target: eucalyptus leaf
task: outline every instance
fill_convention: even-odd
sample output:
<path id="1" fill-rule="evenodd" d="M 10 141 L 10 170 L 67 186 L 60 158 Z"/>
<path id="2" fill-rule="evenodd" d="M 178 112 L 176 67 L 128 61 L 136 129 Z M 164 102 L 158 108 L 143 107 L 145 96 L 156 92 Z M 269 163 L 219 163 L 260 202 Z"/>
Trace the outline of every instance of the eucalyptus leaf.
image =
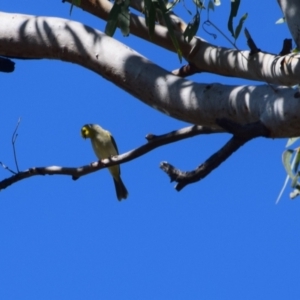
<path id="1" fill-rule="evenodd" d="M 213 1 L 211 0 L 210 0 L 208 6 L 208 10 L 210 10 L 214 11 L 214 6 L 215 6 Z"/>
<path id="2" fill-rule="evenodd" d="M 130 1 L 128 0 L 126 0 L 121 7 L 121 11 L 118 16 L 118 25 L 123 35 L 124 36 L 128 36 L 130 32 L 130 15 L 128 7 L 129 7 Z"/>
<path id="3" fill-rule="evenodd" d="M 107 24 L 106 22 L 105 33 L 109 36 L 113 36 L 116 30 L 118 23 L 118 16 L 121 12 L 121 4 L 119 4 L 116 2 L 115 2 L 109 14 Z"/>
<path id="4" fill-rule="evenodd" d="M 292 188 L 296 188 L 297 184 L 298 184 L 299 174 L 297 174 L 297 176 L 296 174 L 292 180 L 291 184 Z"/>
<path id="5" fill-rule="evenodd" d="M 167 6 L 167 11 L 171 11 L 180 1 L 181 0 L 175 0 L 175 1 L 168 3 L 167 2 L 166 8 Z"/>
<path id="6" fill-rule="evenodd" d="M 298 172 L 298 169 L 300 161 L 300 149 L 298 148 L 297 147 L 295 156 L 292 166 L 292 170 L 293 168 L 294 173 Z"/>
<path id="7" fill-rule="evenodd" d="M 285 17 L 283 17 L 279 19 L 274 23 L 277 24 L 282 24 L 286 22 Z"/>
<path id="8" fill-rule="evenodd" d="M 283 153 L 282 158 L 283 164 L 284 166 L 286 171 L 291 179 L 295 178 L 294 177 L 294 175 L 292 171 L 291 162 L 291 158 L 294 152 L 293 150 L 285 150 Z"/>
<path id="9" fill-rule="evenodd" d="M 235 35 L 234 36 L 235 40 L 237 40 L 242 28 L 244 22 L 247 18 L 248 14 L 246 13 L 240 20 L 238 25 L 235 31 Z"/>
<path id="10" fill-rule="evenodd" d="M 289 176 L 286 176 L 286 178 L 284 182 L 283 186 L 276 200 L 275 204 L 278 204 L 280 200 L 287 185 L 289 180 Z"/>
<path id="11" fill-rule="evenodd" d="M 231 0 L 231 8 L 230 15 L 228 21 L 228 29 L 231 33 L 233 37 L 235 37 L 234 33 L 233 24 L 233 18 L 237 16 L 238 11 L 240 3 L 240 0 Z"/>
<path id="12" fill-rule="evenodd" d="M 237 15 L 240 3 L 241 0 L 231 0 L 231 15 L 234 17 L 238 16 Z"/>
<path id="13" fill-rule="evenodd" d="M 275 203 L 278 204 L 285 189 L 287 185 L 289 178 L 293 179 L 292 180 L 292 186 L 295 187 L 295 185 L 297 189 L 300 189 L 300 185 L 297 181 L 299 177 L 299 172 L 297 172 L 297 176 L 294 176 L 292 169 L 294 169 L 296 160 L 296 157 L 297 153 L 294 157 L 292 162 L 291 163 L 291 158 L 294 152 L 293 150 L 287 150 L 283 153 L 282 157 L 283 163 L 288 175 L 285 180 L 284 184 Z M 295 179 L 296 177 L 296 181 Z"/>
<path id="14" fill-rule="evenodd" d="M 147 25 L 150 38 L 152 39 L 154 33 L 155 27 L 155 19 L 156 15 L 155 6 L 152 0 L 146 0 L 144 1 L 145 7 L 145 13 L 146 25 Z"/>
<path id="15" fill-rule="evenodd" d="M 163 0 L 157 0 L 158 7 L 160 10 L 165 23 L 169 34 L 173 44 L 177 52 L 180 62 L 182 62 L 182 54 L 178 41 L 174 32 L 173 25 L 169 14 L 165 4 Z"/>
<path id="16" fill-rule="evenodd" d="M 129 9 L 128 9 L 130 2 L 130 0 L 124 0 L 126 1 L 118 2 L 120 3 L 115 2 L 109 14 L 107 23 L 105 29 L 105 33 L 110 36 L 113 36 L 115 32 L 117 27 L 119 26 L 121 31 L 124 36 L 128 36 L 129 35 L 130 27 L 130 20 Z"/>
<path id="17" fill-rule="evenodd" d="M 290 193 L 290 198 L 293 199 L 300 195 L 300 190 L 299 189 L 295 189 L 294 191 Z"/>
<path id="18" fill-rule="evenodd" d="M 188 25 L 185 30 L 183 34 L 184 38 L 189 43 L 196 34 L 198 30 L 200 22 L 200 14 L 198 10 L 197 10 L 196 14 L 193 18 L 193 19 Z"/>
<path id="19" fill-rule="evenodd" d="M 299 139 L 300 137 L 296 137 L 288 139 L 288 141 L 286 145 L 286 147 L 289 147 Z"/>
<path id="20" fill-rule="evenodd" d="M 204 1 L 197 0 L 193 0 L 193 1 L 196 5 L 197 7 L 201 8 L 205 8 L 203 2 Z"/>

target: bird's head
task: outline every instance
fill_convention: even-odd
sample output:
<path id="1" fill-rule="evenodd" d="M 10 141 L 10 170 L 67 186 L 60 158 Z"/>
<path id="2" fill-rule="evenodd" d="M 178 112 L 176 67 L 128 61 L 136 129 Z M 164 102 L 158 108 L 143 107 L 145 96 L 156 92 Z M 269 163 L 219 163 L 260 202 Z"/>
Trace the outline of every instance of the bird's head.
<path id="1" fill-rule="evenodd" d="M 86 139 L 87 138 L 93 138 L 98 134 L 102 132 L 103 132 L 103 130 L 99 125 L 95 124 L 85 124 L 81 129 L 81 136 Z"/>
<path id="2" fill-rule="evenodd" d="M 92 125 L 90 124 L 86 124 L 88 125 L 84 125 L 81 129 L 81 135 L 84 139 L 89 138 L 91 137 L 92 133 Z"/>

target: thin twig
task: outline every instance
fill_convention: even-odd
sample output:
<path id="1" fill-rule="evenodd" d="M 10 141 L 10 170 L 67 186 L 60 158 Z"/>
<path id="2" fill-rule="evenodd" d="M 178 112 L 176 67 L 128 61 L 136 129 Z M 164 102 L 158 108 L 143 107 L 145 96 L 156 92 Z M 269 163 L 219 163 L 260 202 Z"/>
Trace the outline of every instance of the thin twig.
<path id="1" fill-rule="evenodd" d="M 230 44 L 237 50 L 240 51 L 241 55 L 248 61 L 248 59 L 244 54 L 236 45 L 236 43 L 233 43 L 217 26 L 209 20 L 208 20 L 203 23 L 203 27 L 205 31 L 209 34 L 206 30 L 205 30 L 204 25 L 210 25 L 214 27 Z"/>
<path id="2" fill-rule="evenodd" d="M 12 142 L 14 157 L 15 162 L 18 174 L 20 172 L 19 169 L 17 159 L 15 146 L 16 140 L 18 136 L 18 135 L 17 131 L 21 121 L 21 118 L 19 118 L 15 129 L 12 136 Z"/>
<path id="3" fill-rule="evenodd" d="M 223 133 L 225 130 L 221 128 L 213 128 L 194 125 L 162 135 L 157 136 L 157 135 L 150 134 L 146 135 L 147 143 L 137 148 L 120 155 L 109 158 L 80 167 L 75 167 L 73 168 L 56 166 L 42 167 L 34 167 L 16 174 L 10 177 L 0 181 L 0 190 L 4 189 L 13 184 L 21 180 L 37 175 L 67 175 L 72 176 L 73 180 L 75 180 L 82 176 L 86 175 L 107 167 L 127 162 L 143 155 L 161 146 L 198 135 L 203 134 Z"/>
<path id="4" fill-rule="evenodd" d="M 203 24 L 203 29 L 209 34 L 210 34 L 204 27 L 204 25 L 213 26 L 227 41 L 237 50 L 239 50 L 236 45 L 236 44 L 231 41 L 227 36 L 227 35 L 222 32 L 222 30 L 221 30 L 213 23 L 209 20 L 206 20 Z"/>
<path id="5" fill-rule="evenodd" d="M 178 169 L 166 162 L 162 162 L 160 166 L 163 171 L 167 173 L 173 183 L 174 180 L 178 184 L 174 188 L 179 191 L 189 184 L 199 181 L 204 178 L 215 169 L 228 158 L 243 145 L 254 138 L 263 136 L 268 138 L 269 132 L 262 122 L 257 122 L 244 125 L 240 125 L 228 120 L 224 119 L 220 119 L 216 120 L 218 124 L 225 129 L 225 131 L 232 133 L 233 137 L 220 149 L 194 170 L 186 172 Z"/>
<path id="6" fill-rule="evenodd" d="M 12 170 L 7 166 L 3 163 L 1 162 L 0 161 L 0 165 L 5 169 L 9 171 L 14 174 L 18 174 L 16 172 Z"/>

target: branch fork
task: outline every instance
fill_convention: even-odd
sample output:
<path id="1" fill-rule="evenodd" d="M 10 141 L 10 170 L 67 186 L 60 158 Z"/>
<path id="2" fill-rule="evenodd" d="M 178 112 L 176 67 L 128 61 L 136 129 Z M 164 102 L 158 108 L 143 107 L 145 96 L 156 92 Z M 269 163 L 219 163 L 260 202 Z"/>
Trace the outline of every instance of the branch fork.
<path id="1" fill-rule="evenodd" d="M 260 137 L 269 137 L 269 132 L 262 122 L 257 122 L 244 125 L 240 125 L 226 119 L 217 119 L 216 122 L 226 131 L 233 134 L 232 138 L 219 150 L 211 156 L 203 163 L 194 170 L 190 171 L 182 171 L 176 168 L 172 165 L 167 162 L 161 162 L 160 167 L 170 178 L 171 182 L 177 182 L 175 189 L 179 191 L 189 184 L 199 181 L 204 178 L 232 155 L 236 151 L 242 146 L 246 143 L 255 138 Z"/>

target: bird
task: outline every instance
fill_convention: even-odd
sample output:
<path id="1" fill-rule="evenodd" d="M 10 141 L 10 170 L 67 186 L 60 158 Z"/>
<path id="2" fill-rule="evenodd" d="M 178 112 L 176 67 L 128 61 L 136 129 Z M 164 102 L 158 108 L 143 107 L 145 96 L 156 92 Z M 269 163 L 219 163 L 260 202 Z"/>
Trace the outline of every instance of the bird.
<path id="1" fill-rule="evenodd" d="M 113 137 L 110 132 L 104 129 L 100 126 L 96 124 L 85 124 L 81 129 L 81 136 L 85 139 L 90 138 L 92 145 L 94 151 L 99 160 L 112 157 L 113 156 L 118 155 L 118 149 L 115 141 Z M 121 178 L 120 173 L 120 165 L 115 165 L 108 168 L 113 178 L 114 183 L 117 197 L 119 201 L 128 197 L 128 192 Z"/>

